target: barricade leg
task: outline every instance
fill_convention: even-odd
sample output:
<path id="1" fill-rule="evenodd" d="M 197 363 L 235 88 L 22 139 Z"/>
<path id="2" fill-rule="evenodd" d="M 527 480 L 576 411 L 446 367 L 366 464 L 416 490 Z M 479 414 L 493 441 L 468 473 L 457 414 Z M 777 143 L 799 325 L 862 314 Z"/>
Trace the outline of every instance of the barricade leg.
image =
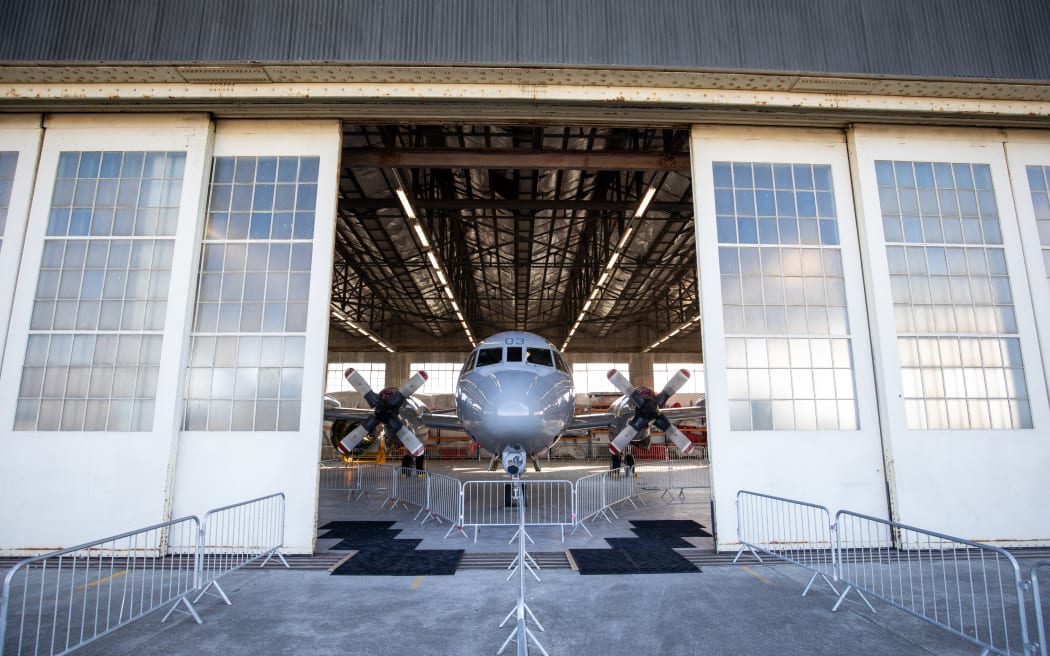
<path id="1" fill-rule="evenodd" d="M 847 586 L 839 596 L 831 611 L 836 612 L 843 601 L 851 590 L 855 590 L 860 597 L 872 612 L 873 613 L 877 612 L 876 610 L 860 590 L 856 590 L 852 584 L 848 584 Z M 986 649 L 984 653 L 988 653 Z"/>
<path id="2" fill-rule="evenodd" d="M 161 621 L 163 623 L 167 621 L 171 614 L 177 611 L 191 615 L 194 620 L 197 624 L 202 624 L 202 620 L 186 596 L 182 596 L 172 606 L 164 616 Z M 181 610 L 179 606 L 185 606 L 185 610 Z"/>
<path id="3" fill-rule="evenodd" d="M 265 566 L 274 555 L 276 555 L 286 568 L 290 569 L 290 565 L 284 557 L 279 551 L 275 550 L 270 552 L 259 566 L 261 568 Z"/>

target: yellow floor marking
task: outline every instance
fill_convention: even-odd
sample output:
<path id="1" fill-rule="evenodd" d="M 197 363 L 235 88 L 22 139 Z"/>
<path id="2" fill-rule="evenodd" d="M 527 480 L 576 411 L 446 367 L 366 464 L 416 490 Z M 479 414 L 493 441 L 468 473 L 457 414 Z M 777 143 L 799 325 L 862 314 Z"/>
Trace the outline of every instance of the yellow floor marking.
<path id="1" fill-rule="evenodd" d="M 753 569 L 746 565 L 742 565 L 741 568 L 759 580 L 767 584 L 772 585 L 772 583 L 770 580 L 754 571 Z"/>
<path id="2" fill-rule="evenodd" d="M 417 590 L 422 582 L 424 578 L 425 577 L 421 575 L 416 578 L 413 582 L 411 586 L 413 590 Z"/>
<path id="3" fill-rule="evenodd" d="M 339 560 L 335 564 L 328 568 L 328 572 L 331 573 L 335 571 L 339 567 L 347 561 L 358 553 L 358 550 L 351 550 L 347 555 Z"/>
<path id="4" fill-rule="evenodd" d="M 573 571 L 579 572 L 579 567 L 569 550 L 565 550 L 565 554 L 569 562 L 570 566 Z"/>
<path id="5" fill-rule="evenodd" d="M 127 570 L 123 570 L 106 577 L 97 580 L 79 587 L 78 590 L 81 591 L 93 587 L 110 580 L 121 576 L 127 573 Z"/>

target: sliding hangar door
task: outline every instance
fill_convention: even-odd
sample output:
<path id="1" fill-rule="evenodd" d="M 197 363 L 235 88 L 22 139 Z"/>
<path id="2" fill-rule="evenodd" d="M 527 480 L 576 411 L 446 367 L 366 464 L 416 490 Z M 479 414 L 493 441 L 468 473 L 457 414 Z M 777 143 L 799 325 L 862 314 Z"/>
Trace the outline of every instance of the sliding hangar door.
<path id="1" fill-rule="evenodd" d="M 748 489 L 874 514 L 970 538 L 1017 544 L 1047 543 L 1050 512 L 1039 500 L 1042 464 L 1050 460 L 1046 382 L 1050 297 L 1043 245 L 1050 246 L 1048 191 L 1050 136 L 1043 132 L 860 126 L 843 129 L 697 126 L 690 141 L 717 546 L 734 548 L 736 491 Z M 0 307 L 6 326 L 0 389 L 0 474 L 7 496 L 0 525 L 0 550 L 11 554 L 62 546 L 277 491 L 288 495 L 286 546 L 294 554 L 313 550 L 320 431 L 341 137 L 339 120 L 214 120 L 203 114 L 5 116 L 0 123 L 0 190 L 6 213 L 0 261 L 11 274 L 0 281 Z"/>

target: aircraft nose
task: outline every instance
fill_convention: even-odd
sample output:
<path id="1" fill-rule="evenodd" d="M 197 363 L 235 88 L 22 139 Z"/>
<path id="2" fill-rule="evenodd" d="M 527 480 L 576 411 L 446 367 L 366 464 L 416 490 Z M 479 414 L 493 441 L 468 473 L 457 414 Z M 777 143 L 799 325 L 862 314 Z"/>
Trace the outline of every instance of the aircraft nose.
<path id="1" fill-rule="evenodd" d="M 502 417 L 528 417 L 531 413 L 529 407 L 523 402 L 512 400 L 508 400 L 501 403 L 496 410 L 496 415 Z"/>

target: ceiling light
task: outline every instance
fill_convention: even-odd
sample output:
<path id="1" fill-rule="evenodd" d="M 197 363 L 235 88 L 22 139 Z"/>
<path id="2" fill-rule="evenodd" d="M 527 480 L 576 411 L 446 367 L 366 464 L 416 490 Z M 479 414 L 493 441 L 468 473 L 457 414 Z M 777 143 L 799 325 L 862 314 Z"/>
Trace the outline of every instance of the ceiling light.
<path id="1" fill-rule="evenodd" d="M 609 271 L 604 271 L 597 284 L 598 288 L 599 287 L 603 286 L 608 279 L 609 277 Z"/>
<path id="2" fill-rule="evenodd" d="M 613 254 L 608 263 L 606 267 L 607 271 L 613 269 L 620 256 L 620 254 L 618 251 Z"/>
<path id="3" fill-rule="evenodd" d="M 656 187 L 650 186 L 647 190 L 634 214 L 634 218 L 639 218 L 643 215 L 656 192 Z"/>
<path id="4" fill-rule="evenodd" d="M 617 246 L 617 250 L 621 250 L 625 247 L 628 240 L 633 231 L 633 227 L 627 227 L 620 239 Z"/>
<path id="5" fill-rule="evenodd" d="M 429 248 L 430 245 L 425 233 L 421 225 L 416 222 L 413 226 L 421 242 L 422 248 Z"/>
<path id="6" fill-rule="evenodd" d="M 427 251 L 427 256 L 433 268 L 440 271 L 441 268 L 433 251 Z"/>
<path id="7" fill-rule="evenodd" d="M 406 215 L 411 219 L 416 219 L 416 214 L 409 200 L 405 191 L 401 186 L 396 189 L 396 194 L 404 209 Z"/>

